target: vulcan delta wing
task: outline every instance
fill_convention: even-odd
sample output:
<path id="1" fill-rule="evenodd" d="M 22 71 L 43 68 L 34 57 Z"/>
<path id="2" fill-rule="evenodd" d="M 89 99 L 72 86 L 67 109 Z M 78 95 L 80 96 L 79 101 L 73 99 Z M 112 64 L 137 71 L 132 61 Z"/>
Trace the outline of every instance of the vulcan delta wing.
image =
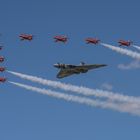
<path id="1" fill-rule="evenodd" d="M 72 70 L 68 69 L 61 69 L 57 75 L 57 78 L 62 78 L 75 74 L 80 74 L 78 72 L 76 73 L 74 70 L 70 69 Z"/>
<path id="2" fill-rule="evenodd" d="M 62 78 L 75 74 L 85 73 L 89 71 L 87 70 L 95 69 L 101 67 L 108 66 L 104 64 L 98 64 L 86 65 L 83 63 L 80 65 L 75 65 L 65 64 L 61 64 L 57 63 L 59 64 L 54 64 L 55 67 L 60 69 L 59 73 L 57 74 L 57 78 Z"/>

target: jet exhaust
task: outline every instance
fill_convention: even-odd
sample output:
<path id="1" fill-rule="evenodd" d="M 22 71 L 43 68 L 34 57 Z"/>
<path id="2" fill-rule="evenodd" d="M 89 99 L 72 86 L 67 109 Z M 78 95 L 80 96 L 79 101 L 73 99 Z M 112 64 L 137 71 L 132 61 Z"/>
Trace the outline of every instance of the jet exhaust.
<path id="1" fill-rule="evenodd" d="M 108 44 L 102 43 L 99 44 L 104 45 L 102 46 L 106 47 L 112 50 L 117 52 L 131 57 L 136 59 L 140 59 L 140 53 L 136 52 L 126 49 L 125 49 L 118 47 L 113 46 Z"/>
<path id="2" fill-rule="evenodd" d="M 124 112 L 139 116 L 140 116 L 140 110 L 136 108 L 134 108 L 134 106 L 130 104 L 115 104 L 111 102 L 107 101 L 103 101 L 95 100 L 88 98 L 82 97 L 71 95 L 66 94 L 58 92 L 57 92 L 50 90 L 43 89 L 27 85 L 14 82 L 9 81 L 9 83 L 13 84 L 19 87 L 23 88 L 27 90 L 34 91 L 38 93 L 50 96 L 56 98 L 65 100 L 70 102 L 74 102 L 87 105 L 96 107 L 100 107 L 106 109 L 110 109 L 115 110 L 120 112 Z"/>
<path id="3" fill-rule="evenodd" d="M 138 50 L 140 50 L 140 46 L 132 45 L 132 46 Z"/>
<path id="4" fill-rule="evenodd" d="M 38 83 L 43 85 L 50 86 L 54 88 L 58 88 L 66 91 L 70 91 L 75 93 L 87 96 L 95 96 L 97 97 L 106 98 L 113 101 L 125 102 L 129 102 L 138 105 L 136 106 L 140 106 L 140 99 L 139 97 L 127 96 L 122 94 L 116 93 L 111 92 L 97 89 L 91 89 L 86 87 L 73 85 L 55 81 L 44 79 L 37 77 L 24 74 L 16 72 L 10 71 L 6 71 L 8 72 L 23 79 Z"/>

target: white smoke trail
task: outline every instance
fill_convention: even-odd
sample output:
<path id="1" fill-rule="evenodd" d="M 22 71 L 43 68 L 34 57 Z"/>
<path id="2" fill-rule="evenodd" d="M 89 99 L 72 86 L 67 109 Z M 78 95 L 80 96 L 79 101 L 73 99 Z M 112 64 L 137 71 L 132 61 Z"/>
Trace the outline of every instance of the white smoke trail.
<path id="1" fill-rule="evenodd" d="M 35 87 L 27 85 L 14 82 L 9 81 L 9 83 L 13 84 L 19 87 L 24 88 L 28 90 L 34 91 L 39 93 L 47 95 L 53 97 L 60 99 L 66 100 L 67 101 L 76 102 L 81 104 L 85 104 L 91 106 L 99 107 L 108 109 L 117 110 L 117 111 L 131 113 L 131 114 L 140 116 L 140 110 L 134 107 L 132 103 L 132 107 L 131 104 L 115 104 L 111 102 L 105 101 L 93 100 L 88 98 L 82 97 L 71 95 L 66 94 L 58 92 L 55 92 L 51 90 L 48 90 Z"/>
<path id="2" fill-rule="evenodd" d="M 140 46 L 132 45 L 133 47 L 139 50 L 140 50 Z"/>
<path id="3" fill-rule="evenodd" d="M 49 80 L 44 79 L 33 76 L 28 75 L 15 72 L 10 71 L 6 71 L 14 75 L 24 79 L 29 80 L 33 82 L 36 82 L 44 85 L 54 87 L 52 88 L 57 88 L 62 89 L 66 91 L 69 91 L 81 94 L 87 96 L 92 96 L 108 98 L 108 99 L 113 100 L 127 102 L 137 103 L 139 107 L 140 103 L 140 99 L 139 97 L 127 96 L 117 93 L 115 93 L 107 91 L 100 90 L 96 89 L 92 89 L 81 86 L 77 86 L 69 84 L 67 84 L 60 82 Z"/>
<path id="4" fill-rule="evenodd" d="M 123 54 L 124 54 L 131 57 L 136 59 L 140 59 L 140 53 L 136 52 L 126 49 L 125 49 L 118 47 L 113 46 L 108 44 L 103 43 L 99 43 L 102 45 L 110 49 L 120 53 Z"/>

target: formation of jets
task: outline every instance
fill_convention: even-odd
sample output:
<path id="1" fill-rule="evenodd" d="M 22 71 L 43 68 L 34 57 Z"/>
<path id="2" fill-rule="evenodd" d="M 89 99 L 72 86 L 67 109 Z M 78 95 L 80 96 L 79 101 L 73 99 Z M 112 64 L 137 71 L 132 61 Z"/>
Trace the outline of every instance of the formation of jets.
<path id="1" fill-rule="evenodd" d="M 68 37 L 64 35 L 57 35 L 59 36 L 54 36 L 55 43 L 56 42 L 61 42 L 66 43 L 68 41 Z M 95 44 L 95 45 L 99 44 L 100 40 L 101 39 L 93 38 L 86 38 L 85 40 L 87 44 Z M 22 40 L 29 40 L 29 41 L 33 40 L 33 35 L 29 34 L 20 34 L 19 36 L 21 41 Z M 120 40 L 118 42 L 120 47 L 121 46 L 130 46 L 134 43 L 133 42 L 128 40 L 129 41 L 124 40 Z M 0 51 L 2 48 L 2 46 L 0 46 Z"/>
<path id="2" fill-rule="evenodd" d="M 61 69 L 60 70 L 57 75 L 56 77 L 58 78 L 62 78 L 73 75 L 74 74 L 86 73 L 87 72 L 90 70 L 102 67 L 107 66 L 106 64 L 86 64 L 83 62 L 82 61 L 80 65 L 63 64 L 61 63 L 54 64 L 54 67 L 59 68 L 57 69 Z M 59 42 L 66 43 L 68 41 L 68 37 L 64 35 L 56 35 L 58 36 L 54 36 L 53 38 L 55 42 Z M 19 37 L 21 41 L 25 40 L 32 41 L 33 39 L 33 35 L 31 34 L 20 34 Z M 100 39 L 96 38 L 94 38 L 88 37 L 90 38 L 86 38 L 85 41 L 88 44 L 94 44 L 96 45 L 100 43 Z M 120 47 L 121 46 L 130 46 L 134 43 L 133 42 L 128 40 L 129 41 L 124 40 L 120 40 L 118 42 Z M 4 72 L 6 70 L 5 67 L 0 67 L 0 72 Z M 0 77 L 0 82 L 5 82 L 6 80 L 6 78 Z M 0 62 L 1 64 L 4 60 L 4 57 L 2 56 L 0 56 Z M 4 49 L 3 48 L 3 46 L 0 46 L 0 50 Z"/>

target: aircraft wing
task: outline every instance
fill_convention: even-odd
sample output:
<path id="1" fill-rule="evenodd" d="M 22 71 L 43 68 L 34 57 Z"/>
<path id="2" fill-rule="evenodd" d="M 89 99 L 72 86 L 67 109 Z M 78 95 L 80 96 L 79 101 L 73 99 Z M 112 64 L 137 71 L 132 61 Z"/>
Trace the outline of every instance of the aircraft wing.
<path id="1" fill-rule="evenodd" d="M 95 69 L 101 67 L 108 66 L 104 64 L 94 64 L 92 65 L 87 65 L 79 66 L 75 66 L 71 68 L 65 69 L 61 69 L 59 73 L 57 74 L 57 78 L 63 78 L 71 75 L 74 74 L 86 73 L 88 70 Z"/>
<path id="2" fill-rule="evenodd" d="M 89 65 L 77 66 L 77 70 L 79 68 L 84 69 L 91 70 L 89 69 L 94 69 L 106 66 L 108 65 L 102 64 L 92 64 L 94 65 Z"/>
<path id="3" fill-rule="evenodd" d="M 57 78 L 63 78 L 71 75 L 74 74 L 74 71 L 69 69 L 61 69 L 59 73 L 57 74 Z"/>

